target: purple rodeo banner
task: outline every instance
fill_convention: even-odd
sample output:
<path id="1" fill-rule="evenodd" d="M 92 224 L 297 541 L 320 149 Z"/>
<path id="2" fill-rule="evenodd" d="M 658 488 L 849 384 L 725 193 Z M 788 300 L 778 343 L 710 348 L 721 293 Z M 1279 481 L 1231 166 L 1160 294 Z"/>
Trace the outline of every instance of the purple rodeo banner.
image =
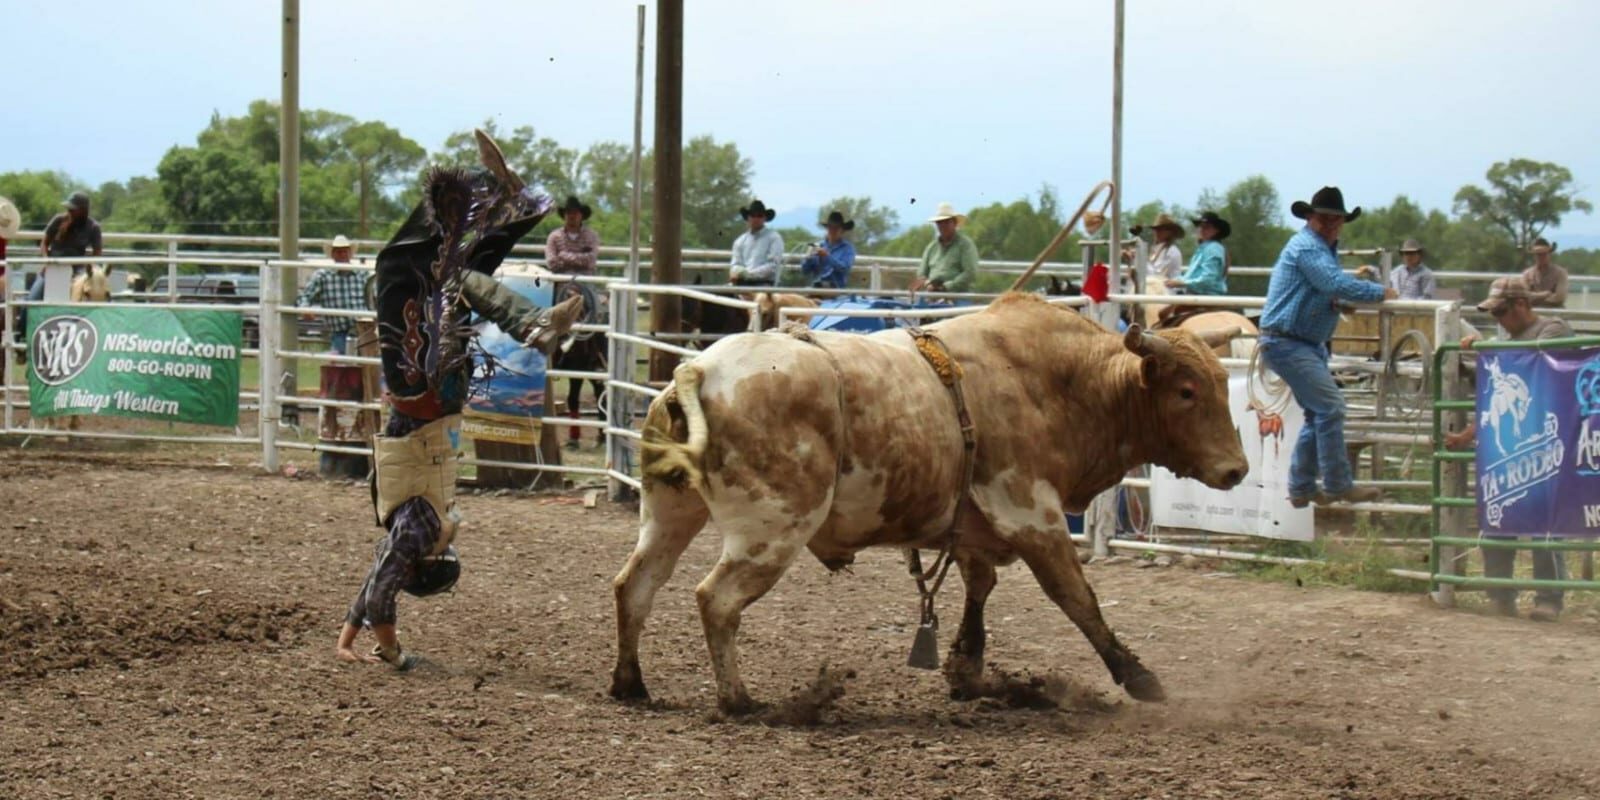
<path id="1" fill-rule="evenodd" d="M 1476 404 L 1478 437 L 1476 449 L 1479 525 L 1484 536 L 1546 535 L 1588 537 L 1600 536 L 1600 350 L 1545 351 L 1495 350 L 1479 354 Z"/>

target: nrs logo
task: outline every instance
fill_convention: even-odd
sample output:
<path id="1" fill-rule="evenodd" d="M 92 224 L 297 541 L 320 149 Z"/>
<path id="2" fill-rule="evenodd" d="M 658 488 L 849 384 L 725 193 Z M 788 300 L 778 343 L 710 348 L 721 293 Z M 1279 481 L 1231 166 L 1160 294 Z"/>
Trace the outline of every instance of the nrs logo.
<path id="1" fill-rule="evenodd" d="M 44 384 L 54 386 L 68 382 L 84 371 L 92 360 L 98 348 L 98 330 L 88 319 L 77 316 L 55 316 L 38 325 L 30 342 L 31 360 L 35 374 Z"/>

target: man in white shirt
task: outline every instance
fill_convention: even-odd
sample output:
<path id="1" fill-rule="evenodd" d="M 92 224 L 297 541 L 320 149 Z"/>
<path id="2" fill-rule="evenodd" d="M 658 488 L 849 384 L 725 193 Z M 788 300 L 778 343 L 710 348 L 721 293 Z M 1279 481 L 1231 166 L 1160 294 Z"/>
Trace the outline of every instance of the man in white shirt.
<path id="1" fill-rule="evenodd" d="M 784 254 L 784 244 L 781 235 L 775 230 L 767 227 L 767 223 L 775 218 L 776 212 L 767 207 L 758 198 L 739 210 L 749 229 L 733 242 L 730 266 L 730 283 L 736 285 L 775 285 Z"/>

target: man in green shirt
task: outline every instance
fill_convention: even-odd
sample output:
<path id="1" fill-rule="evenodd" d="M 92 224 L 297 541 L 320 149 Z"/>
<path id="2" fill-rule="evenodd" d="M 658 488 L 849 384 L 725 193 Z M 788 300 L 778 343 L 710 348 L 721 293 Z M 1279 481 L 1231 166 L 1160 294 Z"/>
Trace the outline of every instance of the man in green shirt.
<path id="1" fill-rule="evenodd" d="M 918 276 L 911 284 L 911 291 L 954 292 L 968 292 L 978 273 L 978 253 L 975 243 L 956 229 L 967 220 L 965 215 L 957 213 L 950 203 L 940 203 L 936 213 L 929 221 L 935 225 L 938 235 L 924 250 Z"/>

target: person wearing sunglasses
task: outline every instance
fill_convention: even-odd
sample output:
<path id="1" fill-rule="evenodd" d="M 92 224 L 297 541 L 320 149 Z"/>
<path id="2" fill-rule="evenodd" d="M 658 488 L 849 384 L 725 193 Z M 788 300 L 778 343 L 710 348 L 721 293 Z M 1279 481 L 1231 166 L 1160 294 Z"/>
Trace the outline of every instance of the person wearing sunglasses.
<path id="1" fill-rule="evenodd" d="M 1530 341 L 1574 336 L 1572 328 L 1563 319 L 1541 316 L 1534 311 L 1533 293 L 1523 277 L 1505 277 L 1493 281 L 1487 298 L 1477 307 L 1493 316 L 1506 335 L 1504 339 L 1514 341 Z M 1564 594 L 1560 590 L 1542 589 L 1535 593 L 1535 604 L 1529 615 L 1530 619 L 1542 622 L 1556 622 L 1563 608 Z M 1517 550 L 1483 548 L 1484 576 L 1506 578 L 1513 576 Z M 1565 575 L 1561 552 L 1533 551 L 1534 578 L 1548 580 L 1562 579 Z M 1518 590 L 1492 587 L 1487 592 L 1498 613 L 1507 616 L 1517 616 Z M 1463 430 L 1445 436 L 1446 448 L 1456 450 L 1470 449 L 1475 443 L 1476 425 L 1470 420 Z M 1470 351 L 1479 337 L 1470 334 L 1461 340 L 1463 351 Z"/>

